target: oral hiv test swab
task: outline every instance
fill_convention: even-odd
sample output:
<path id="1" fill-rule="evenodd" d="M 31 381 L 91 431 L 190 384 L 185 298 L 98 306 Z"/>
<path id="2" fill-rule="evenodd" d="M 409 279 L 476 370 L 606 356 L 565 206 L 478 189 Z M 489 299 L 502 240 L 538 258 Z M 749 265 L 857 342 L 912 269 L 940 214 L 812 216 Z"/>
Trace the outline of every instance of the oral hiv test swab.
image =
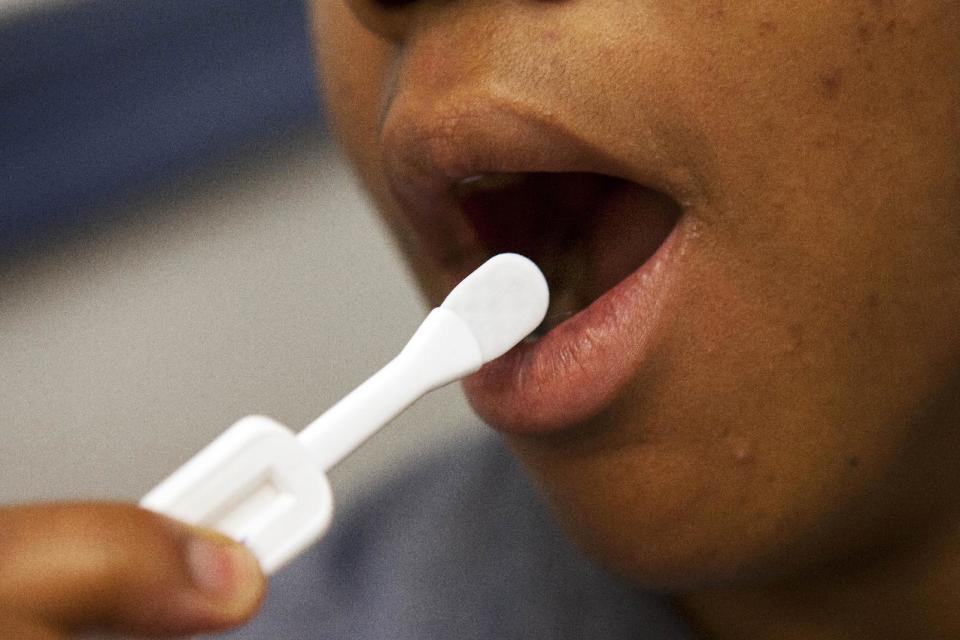
<path id="1" fill-rule="evenodd" d="M 530 260 L 515 254 L 502 254 L 492 258 L 461 282 L 438 308 L 433 309 L 397 357 L 298 434 L 268 417 L 251 416 L 241 419 L 150 492 L 139 502 L 143 507 L 195 525 L 213 528 L 248 545 L 267 574 L 272 574 L 324 534 L 332 518 L 333 499 L 326 473 L 378 430 L 428 392 L 477 371 L 483 364 L 499 357 L 532 332 L 544 320 L 550 295 L 542 273 Z"/>

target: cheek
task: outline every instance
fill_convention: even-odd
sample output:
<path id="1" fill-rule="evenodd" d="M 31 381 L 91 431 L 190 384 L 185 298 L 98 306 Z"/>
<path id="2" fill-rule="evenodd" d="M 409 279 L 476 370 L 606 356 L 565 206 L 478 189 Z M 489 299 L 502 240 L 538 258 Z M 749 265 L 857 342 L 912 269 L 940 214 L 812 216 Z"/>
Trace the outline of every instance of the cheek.
<path id="1" fill-rule="evenodd" d="M 338 138 L 349 158 L 359 170 L 362 178 L 368 188 L 377 191 L 376 178 L 378 172 L 376 162 L 378 141 L 377 126 L 380 116 L 382 97 L 393 49 L 388 43 L 369 32 L 359 23 L 342 0 L 315 0 L 312 5 L 313 34 L 318 56 L 320 83 L 323 89 L 327 112 Z"/>

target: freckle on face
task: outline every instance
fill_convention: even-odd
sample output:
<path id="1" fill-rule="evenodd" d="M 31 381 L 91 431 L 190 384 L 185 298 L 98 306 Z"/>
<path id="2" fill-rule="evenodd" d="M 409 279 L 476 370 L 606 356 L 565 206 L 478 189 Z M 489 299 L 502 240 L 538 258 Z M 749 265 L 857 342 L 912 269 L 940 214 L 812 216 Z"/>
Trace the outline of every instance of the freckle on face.
<path id="1" fill-rule="evenodd" d="M 761 36 L 771 35 L 777 32 L 778 28 L 776 23 L 772 21 L 768 20 L 761 20 L 758 25 L 758 31 Z"/>
<path id="2" fill-rule="evenodd" d="M 819 78 L 823 96 L 832 100 L 839 97 L 843 83 L 843 70 L 839 68 L 833 68 L 822 72 Z"/>

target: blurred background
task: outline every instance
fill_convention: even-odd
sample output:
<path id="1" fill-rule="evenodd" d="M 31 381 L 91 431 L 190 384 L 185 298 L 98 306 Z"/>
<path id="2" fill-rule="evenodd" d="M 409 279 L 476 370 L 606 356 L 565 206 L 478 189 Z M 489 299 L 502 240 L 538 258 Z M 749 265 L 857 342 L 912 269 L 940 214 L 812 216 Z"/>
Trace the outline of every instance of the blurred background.
<path id="1" fill-rule="evenodd" d="M 298 430 L 396 353 L 424 316 L 424 309 L 392 246 L 329 138 L 316 88 L 306 9 L 303 0 L 0 0 L 0 431 L 0 503 L 62 498 L 137 498 L 233 422 L 246 414 L 262 412 Z M 480 433 L 456 388 L 448 388 L 423 400 L 333 473 L 339 501 L 350 499 L 425 452 Z"/>

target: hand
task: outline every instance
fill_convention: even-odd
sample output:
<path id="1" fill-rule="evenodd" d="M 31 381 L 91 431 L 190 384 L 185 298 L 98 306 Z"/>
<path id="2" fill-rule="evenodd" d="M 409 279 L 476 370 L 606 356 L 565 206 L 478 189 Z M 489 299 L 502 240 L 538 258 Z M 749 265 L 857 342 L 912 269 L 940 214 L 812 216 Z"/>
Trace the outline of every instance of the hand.
<path id="1" fill-rule="evenodd" d="M 254 557 L 243 547 L 218 534 L 193 528 L 131 505 L 88 503 L 74 504 L 29 505 L 0 509 L 0 637 L 22 640 L 46 640 L 66 638 L 80 632 L 103 631 L 144 635 L 181 635 L 221 629 L 239 625 L 254 614 L 264 596 L 265 580 Z"/>

